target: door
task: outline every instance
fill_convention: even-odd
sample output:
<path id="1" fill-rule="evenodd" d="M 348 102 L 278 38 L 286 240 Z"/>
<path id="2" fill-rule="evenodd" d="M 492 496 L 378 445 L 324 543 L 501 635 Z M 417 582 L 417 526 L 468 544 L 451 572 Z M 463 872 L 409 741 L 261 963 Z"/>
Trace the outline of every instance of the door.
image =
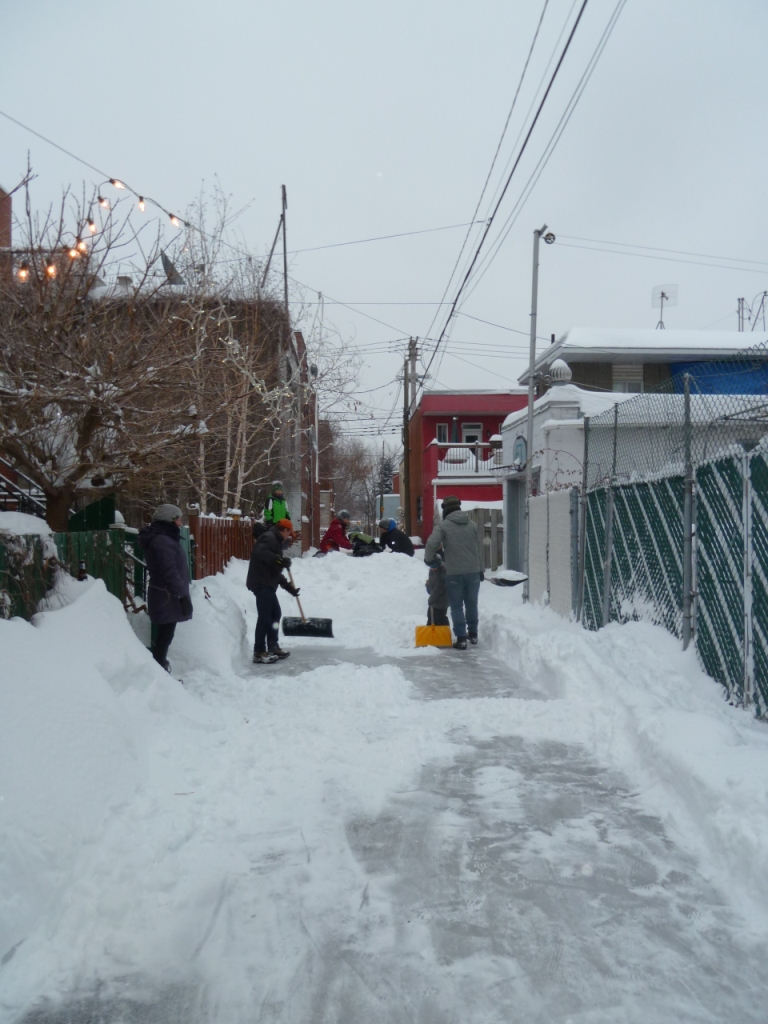
<path id="1" fill-rule="evenodd" d="M 476 423 L 466 423 L 462 425 L 462 443 L 469 444 L 478 443 L 482 441 L 482 424 Z"/>
<path id="2" fill-rule="evenodd" d="M 524 572 L 525 506 L 525 477 L 509 478 L 506 482 L 506 504 L 504 528 L 506 554 L 506 568 L 520 572 Z"/>

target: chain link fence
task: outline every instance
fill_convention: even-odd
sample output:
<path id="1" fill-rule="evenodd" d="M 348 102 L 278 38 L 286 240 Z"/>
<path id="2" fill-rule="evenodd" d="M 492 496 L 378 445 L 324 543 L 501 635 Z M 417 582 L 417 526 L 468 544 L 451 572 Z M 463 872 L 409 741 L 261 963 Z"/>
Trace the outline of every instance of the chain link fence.
<path id="1" fill-rule="evenodd" d="M 759 716 L 768 715 L 768 349 L 763 344 L 725 361 L 690 365 L 654 392 L 629 397 L 587 423 L 582 523 L 581 616 L 586 627 L 596 629 L 610 621 L 651 620 L 680 637 L 685 648 L 692 641 L 705 670 L 724 685 L 735 702 L 755 705 Z"/>

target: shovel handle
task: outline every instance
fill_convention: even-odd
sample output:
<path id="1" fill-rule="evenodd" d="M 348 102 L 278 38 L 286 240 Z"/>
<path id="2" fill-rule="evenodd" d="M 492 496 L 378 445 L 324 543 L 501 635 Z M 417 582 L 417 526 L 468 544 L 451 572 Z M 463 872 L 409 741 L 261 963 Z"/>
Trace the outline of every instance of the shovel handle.
<path id="1" fill-rule="evenodd" d="M 296 598 L 302 620 L 305 624 L 307 621 L 306 616 L 305 616 L 302 608 L 301 603 L 297 595 L 296 594 Z M 291 584 L 295 590 L 295 585 L 293 579 L 290 569 L 287 569 L 289 579 Z"/>

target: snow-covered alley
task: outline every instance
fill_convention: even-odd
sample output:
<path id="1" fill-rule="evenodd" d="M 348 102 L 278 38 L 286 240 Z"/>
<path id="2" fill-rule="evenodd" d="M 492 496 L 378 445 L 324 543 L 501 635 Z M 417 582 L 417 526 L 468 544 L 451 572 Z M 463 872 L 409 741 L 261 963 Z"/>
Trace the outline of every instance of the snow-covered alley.
<path id="1" fill-rule="evenodd" d="M 312 1022 L 452 1024 L 765 1021 L 768 990 L 763 967 L 768 915 L 768 728 L 723 701 L 720 690 L 666 632 L 642 622 L 591 634 L 543 609 L 522 606 L 519 591 L 482 584 L 480 646 L 465 652 L 413 648 L 413 627 L 426 618 L 425 569 L 418 559 L 386 554 L 367 558 L 304 559 L 294 567 L 307 613 L 333 617 L 334 641 L 293 640 L 287 663 L 255 667 L 249 662 L 255 613 L 242 562 L 194 586 L 195 620 L 179 627 L 172 651 L 173 678 L 159 671 L 143 646 L 147 620 L 130 621 L 100 582 L 68 583 L 57 605 L 30 623 L 0 621 L 4 713 L 0 722 L 0 959 L 1 1024 Z"/>

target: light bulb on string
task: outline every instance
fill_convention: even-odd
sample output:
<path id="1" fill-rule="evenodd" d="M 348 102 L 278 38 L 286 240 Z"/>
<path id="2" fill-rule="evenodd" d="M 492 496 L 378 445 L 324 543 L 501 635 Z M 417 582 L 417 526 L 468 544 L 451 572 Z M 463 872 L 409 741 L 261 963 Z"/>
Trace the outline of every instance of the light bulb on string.
<path id="1" fill-rule="evenodd" d="M 29 278 L 30 271 L 28 263 L 24 262 L 19 266 L 17 273 L 18 280 L 22 282 L 26 282 Z"/>
<path id="2" fill-rule="evenodd" d="M 140 211 L 143 212 L 145 211 L 145 201 L 143 196 L 139 196 L 138 199 L 138 206 Z"/>
<path id="3" fill-rule="evenodd" d="M 174 214 L 169 214 L 170 222 L 176 227 L 180 227 L 181 223 L 180 219 Z"/>
<path id="4" fill-rule="evenodd" d="M 108 200 L 104 197 L 98 195 L 98 203 L 102 208 L 109 209 L 109 204 Z"/>
<path id="5" fill-rule="evenodd" d="M 93 234 L 95 234 L 97 230 L 97 227 L 95 223 L 92 218 L 88 218 L 88 225 L 89 231 Z"/>
<path id="6" fill-rule="evenodd" d="M 83 253 L 87 252 L 87 244 L 85 240 L 78 238 L 75 244 L 76 249 L 80 252 Z"/>
<path id="7" fill-rule="evenodd" d="M 80 253 L 76 245 L 74 245 L 68 249 L 68 254 L 70 259 L 74 260 L 80 257 Z"/>
<path id="8" fill-rule="evenodd" d="M 49 260 L 46 263 L 46 269 L 45 267 L 46 274 L 50 279 L 54 279 L 57 273 L 57 269 L 53 261 Z"/>
<path id="9" fill-rule="evenodd" d="M 114 187 L 118 189 L 125 189 L 126 187 L 124 183 L 117 179 L 110 179 L 110 184 Z"/>

